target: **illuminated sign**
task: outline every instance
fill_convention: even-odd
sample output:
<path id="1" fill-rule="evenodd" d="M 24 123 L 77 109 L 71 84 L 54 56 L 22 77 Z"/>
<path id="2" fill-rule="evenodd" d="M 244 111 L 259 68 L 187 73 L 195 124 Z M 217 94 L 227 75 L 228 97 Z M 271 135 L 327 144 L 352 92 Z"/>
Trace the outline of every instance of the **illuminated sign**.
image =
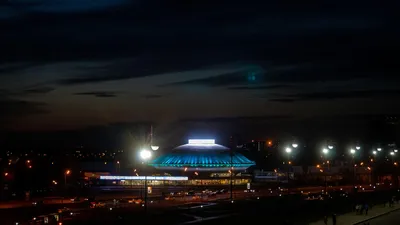
<path id="1" fill-rule="evenodd" d="M 188 180 L 188 177 L 182 176 L 148 176 L 147 175 L 147 180 L 164 181 L 179 181 Z M 145 176 L 100 176 L 100 180 L 145 180 L 146 178 Z"/>
<path id="2" fill-rule="evenodd" d="M 213 139 L 189 139 L 188 142 L 188 144 L 197 145 L 211 145 L 215 144 L 215 140 Z"/>

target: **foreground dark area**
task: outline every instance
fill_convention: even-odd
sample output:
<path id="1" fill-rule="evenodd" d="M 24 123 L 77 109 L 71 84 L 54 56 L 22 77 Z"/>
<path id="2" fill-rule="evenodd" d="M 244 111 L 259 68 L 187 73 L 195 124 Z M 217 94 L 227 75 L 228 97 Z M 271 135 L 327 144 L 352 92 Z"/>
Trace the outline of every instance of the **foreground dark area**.
<path id="1" fill-rule="evenodd" d="M 236 199 L 233 203 L 229 200 L 222 200 L 187 203 L 180 203 L 166 205 L 163 203 L 157 203 L 149 204 L 147 214 L 141 204 L 137 204 L 91 209 L 84 203 L 73 204 L 68 206 L 73 214 L 62 222 L 63 225 L 90 224 L 102 225 L 109 224 L 190 224 L 194 223 L 201 224 L 246 223 L 263 221 L 269 224 L 296 224 L 300 225 L 319 220 L 325 215 L 329 215 L 335 213 L 339 215 L 344 213 L 351 212 L 356 203 L 368 204 L 372 207 L 378 204 L 382 204 L 393 196 L 397 196 L 399 190 L 368 192 L 362 192 L 354 194 L 337 190 L 333 192 L 328 196 L 322 195 L 323 200 L 306 200 L 302 194 L 264 197 L 260 197 L 256 195 L 240 199 Z M 14 224 L 18 221 L 20 225 L 23 224 L 42 224 L 37 221 L 29 223 L 23 222 L 32 219 L 31 215 L 42 215 L 54 212 L 63 207 L 62 205 L 45 205 L 42 207 L 30 207 L 11 209 L 4 209 L 0 211 L 0 216 L 2 219 L 2 224 Z"/>

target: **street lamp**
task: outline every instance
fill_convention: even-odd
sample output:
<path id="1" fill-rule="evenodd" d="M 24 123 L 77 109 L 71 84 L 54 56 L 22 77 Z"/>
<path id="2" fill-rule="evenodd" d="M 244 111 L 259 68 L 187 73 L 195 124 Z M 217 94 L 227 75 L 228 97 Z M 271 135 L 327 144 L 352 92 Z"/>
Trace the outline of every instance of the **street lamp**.
<path id="1" fill-rule="evenodd" d="M 328 149 L 332 150 L 334 147 L 333 145 L 328 145 Z"/>
<path id="2" fill-rule="evenodd" d="M 66 190 L 67 192 L 67 176 L 71 174 L 71 171 L 70 170 L 66 170 L 64 173 L 64 189 L 65 187 L 64 193 L 64 197 L 65 195 Z M 63 204 L 63 199 L 65 198 L 62 198 L 62 202 Z"/>
<path id="3" fill-rule="evenodd" d="M 292 146 L 293 148 L 297 148 L 298 146 L 298 144 L 297 143 L 293 143 Z"/>
<path id="4" fill-rule="evenodd" d="M 377 152 L 378 150 L 379 152 L 382 151 L 382 148 L 377 148 Z"/>
<path id="5" fill-rule="evenodd" d="M 372 155 L 376 155 L 377 153 L 378 152 L 374 150 L 372 153 L 374 154 Z"/>
<path id="6" fill-rule="evenodd" d="M 322 151 L 324 155 L 327 155 L 329 152 L 329 150 L 325 148 L 322 150 Z"/>
<path id="7" fill-rule="evenodd" d="M 354 176 L 353 174 L 354 178 L 353 176 L 353 186 L 355 186 L 356 180 L 356 173 L 355 162 L 354 158 L 355 156 L 356 150 L 352 149 L 350 149 L 350 153 L 352 156 L 352 163 Z"/>
<path id="8" fill-rule="evenodd" d="M 360 150 L 362 148 L 359 146 L 354 147 L 357 149 L 355 150 Z"/>
<path id="9" fill-rule="evenodd" d="M 151 151 L 146 149 L 142 149 L 140 152 L 140 156 L 143 161 L 147 164 L 152 155 L 152 153 Z M 145 192 L 144 201 L 145 213 L 147 213 L 147 196 L 148 192 L 147 187 L 147 176 L 145 173 L 145 182 L 144 186 Z"/>
<path id="10" fill-rule="evenodd" d="M 289 180 L 290 164 L 290 155 L 292 151 L 293 150 L 289 147 L 288 146 L 285 150 L 285 151 L 287 154 L 288 159 L 287 166 L 287 177 L 288 191 L 288 195 L 289 193 Z"/>
<path id="11" fill-rule="evenodd" d="M 322 152 L 324 155 L 324 159 L 327 160 L 327 156 L 329 152 L 330 151 L 326 148 L 323 148 Z M 327 193 L 327 175 L 325 171 L 325 193 Z M 330 166 L 329 161 L 327 161 L 328 167 L 328 171 L 330 171 Z"/>

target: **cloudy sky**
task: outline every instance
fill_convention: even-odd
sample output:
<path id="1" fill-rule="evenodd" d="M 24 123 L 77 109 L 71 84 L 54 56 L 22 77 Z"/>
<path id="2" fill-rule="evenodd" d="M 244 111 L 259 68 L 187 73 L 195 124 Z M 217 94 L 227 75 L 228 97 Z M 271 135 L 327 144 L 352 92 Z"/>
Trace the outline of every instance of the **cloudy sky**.
<path id="1" fill-rule="evenodd" d="M 87 126 L 142 121 L 153 121 L 160 124 L 183 120 L 198 119 L 275 116 L 303 117 L 338 116 L 354 114 L 399 114 L 400 87 L 398 52 L 400 36 L 398 10 L 398 3 L 367 1 L 356 3 L 349 1 L 254 1 L 122 0 L 0 0 L 0 81 L 1 128 L 16 130 L 56 130 L 82 128 Z"/>

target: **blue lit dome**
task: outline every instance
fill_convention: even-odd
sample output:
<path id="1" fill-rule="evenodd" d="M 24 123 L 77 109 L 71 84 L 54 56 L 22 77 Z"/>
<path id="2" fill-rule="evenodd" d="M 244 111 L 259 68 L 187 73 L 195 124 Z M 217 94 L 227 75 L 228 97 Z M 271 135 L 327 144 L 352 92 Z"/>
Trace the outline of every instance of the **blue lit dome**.
<path id="1" fill-rule="evenodd" d="M 190 171 L 228 171 L 233 166 L 235 170 L 244 170 L 256 163 L 251 161 L 241 154 L 237 153 L 233 153 L 232 162 L 231 161 L 230 149 L 224 146 L 220 145 L 214 143 L 214 140 L 202 140 L 189 140 L 189 144 L 182 145 L 177 147 L 170 153 L 168 153 L 150 162 L 150 165 L 162 170 L 181 170 L 185 168 Z"/>

